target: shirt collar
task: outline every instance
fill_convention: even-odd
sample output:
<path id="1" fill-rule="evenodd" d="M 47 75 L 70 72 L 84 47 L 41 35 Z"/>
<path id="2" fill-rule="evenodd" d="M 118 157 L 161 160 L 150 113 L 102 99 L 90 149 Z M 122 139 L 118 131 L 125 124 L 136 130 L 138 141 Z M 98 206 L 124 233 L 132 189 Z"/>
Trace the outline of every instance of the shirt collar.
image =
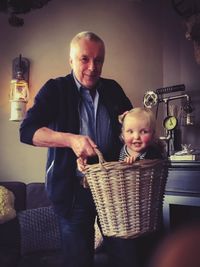
<path id="1" fill-rule="evenodd" d="M 78 80 L 75 75 L 73 71 L 72 70 L 72 74 L 76 84 L 78 91 L 80 92 L 82 86 L 83 89 L 84 85 L 83 87 L 82 85 Z M 99 81 L 96 87 L 96 93 L 94 98 L 94 102 L 96 106 L 98 103 L 99 97 L 98 88 L 101 86 Z"/>
<path id="2" fill-rule="evenodd" d="M 135 161 L 143 159 L 145 159 L 146 153 L 148 152 L 144 151 L 146 152 L 141 153 L 136 157 Z M 130 156 L 129 151 L 128 153 L 127 144 L 125 147 L 126 154 L 129 156 Z"/>
<path id="3" fill-rule="evenodd" d="M 74 79 L 79 92 L 80 92 L 80 89 L 82 85 L 80 83 L 75 76 L 73 70 L 72 73 Z"/>
<path id="4" fill-rule="evenodd" d="M 72 74 L 76 84 L 79 92 L 80 92 L 80 88 L 83 87 L 84 87 L 78 80 L 75 75 L 73 71 L 72 70 Z M 96 89 L 97 92 L 98 90 L 99 89 L 101 85 L 100 80 L 97 84 L 95 89 Z"/>

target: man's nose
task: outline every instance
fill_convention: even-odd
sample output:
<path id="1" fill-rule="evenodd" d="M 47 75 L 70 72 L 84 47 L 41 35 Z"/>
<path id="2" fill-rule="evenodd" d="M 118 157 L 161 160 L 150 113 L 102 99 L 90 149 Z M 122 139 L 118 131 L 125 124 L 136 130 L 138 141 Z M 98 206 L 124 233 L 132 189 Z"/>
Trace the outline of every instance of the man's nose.
<path id="1" fill-rule="evenodd" d="M 92 60 L 90 60 L 88 64 L 89 64 L 88 67 L 88 69 L 92 71 L 95 70 L 96 66 L 95 67 L 95 62 Z"/>

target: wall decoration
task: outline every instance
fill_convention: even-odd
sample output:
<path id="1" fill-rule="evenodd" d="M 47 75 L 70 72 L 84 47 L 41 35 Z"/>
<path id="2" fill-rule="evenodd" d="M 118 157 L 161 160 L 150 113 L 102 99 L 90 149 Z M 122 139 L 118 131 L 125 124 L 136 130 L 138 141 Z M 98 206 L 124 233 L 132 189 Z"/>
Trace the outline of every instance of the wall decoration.
<path id="1" fill-rule="evenodd" d="M 186 27 L 186 31 L 185 36 L 187 40 L 191 40 L 193 44 L 195 60 L 200 66 L 200 1 L 198 0 L 172 0 L 172 5 L 174 9 L 182 18 L 184 22 Z"/>
<path id="2" fill-rule="evenodd" d="M 41 8 L 49 2 L 51 0 L 1 0 L 0 3 L 0 12 L 2 12 L 7 13 L 9 17 L 8 20 L 9 24 L 12 26 L 18 27 L 23 26 L 24 22 L 24 19 L 18 16 L 18 15 L 27 13 L 34 9 L 38 9 Z"/>

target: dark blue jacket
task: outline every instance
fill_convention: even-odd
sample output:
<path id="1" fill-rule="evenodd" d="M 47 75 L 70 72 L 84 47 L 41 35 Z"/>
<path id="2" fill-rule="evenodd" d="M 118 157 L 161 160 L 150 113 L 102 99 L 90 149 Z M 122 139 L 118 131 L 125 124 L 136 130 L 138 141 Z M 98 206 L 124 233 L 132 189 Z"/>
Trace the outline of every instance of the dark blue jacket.
<path id="1" fill-rule="evenodd" d="M 28 110 L 26 117 L 22 123 L 20 129 L 20 141 L 32 145 L 33 145 L 32 141 L 35 131 L 42 127 L 48 127 L 56 131 L 79 134 L 79 115 L 78 108 L 80 100 L 80 96 L 72 74 L 70 74 L 65 77 L 61 77 L 56 79 L 50 79 L 41 89 L 36 96 L 34 104 L 32 108 Z M 48 195 L 54 205 L 56 211 L 63 216 L 67 216 L 72 208 L 75 184 L 77 182 L 76 171 L 76 157 L 71 148 L 57 148 L 49 148 L 48 153 L 46 169 L 46 182 Z M 121 130 L 118 121 L 118 115 L 132 108 L 132 106 L 119 84 L 113 80 L 100 78 L 101 87 L 98 91 L 99 95 L 99 101 L 102 101 L 109 113 L 114 134 L 112 139 L 112 143 L 108 152 L 104 157 L 107 161 L 116 160 L 118 159 L 121 144 L 119 138 L 120 132 Z"/>

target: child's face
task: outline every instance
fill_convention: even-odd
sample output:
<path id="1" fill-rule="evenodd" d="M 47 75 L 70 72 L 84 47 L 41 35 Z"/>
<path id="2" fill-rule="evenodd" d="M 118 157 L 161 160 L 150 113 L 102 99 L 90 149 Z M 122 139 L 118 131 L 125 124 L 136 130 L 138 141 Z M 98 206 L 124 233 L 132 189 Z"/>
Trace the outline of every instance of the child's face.
<path id="1" fill-rule="evenodd" d="M 123 127 L 122 136 L 125 143 L 128 147 L 131 150 L 135 152 L 139 153 L 145 150 L 148 146 L 153 137 L 153 131 L 150 126 L 149 120 L 143 115 L 139 115 L 136 119 L 136 117 L 127 116 L 125 119 Z"/>

